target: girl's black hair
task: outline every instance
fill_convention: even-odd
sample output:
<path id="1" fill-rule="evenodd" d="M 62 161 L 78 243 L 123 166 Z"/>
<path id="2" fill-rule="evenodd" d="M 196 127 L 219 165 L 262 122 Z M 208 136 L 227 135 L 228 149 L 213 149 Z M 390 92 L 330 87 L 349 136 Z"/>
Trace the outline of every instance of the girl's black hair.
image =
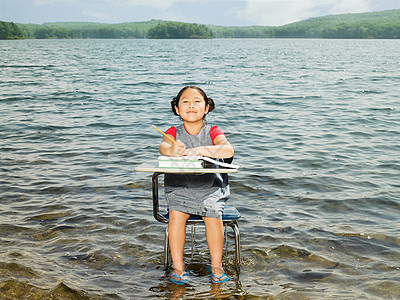
<path id="1" fill-rule="evenodd" d="M 215 108 L 215 104 L 213 99 L 212 98 L 208 98 L 205 92 L 200 88 L 196 86 L 186 86 L 180 90 L 176 97 L 173 98 L 171 102 L 171 106 L 172 110 L 175 115 L 179 115 L 178 114 L 176 111 L 175 106 L 177 107 L 180 99 L 183 93 L 188 89 L 194 89 L 198 91 L 201 94 L 205 101 L 206 105 L 209 105 L 209 109 L 208 112 L 210 112 Z"/>

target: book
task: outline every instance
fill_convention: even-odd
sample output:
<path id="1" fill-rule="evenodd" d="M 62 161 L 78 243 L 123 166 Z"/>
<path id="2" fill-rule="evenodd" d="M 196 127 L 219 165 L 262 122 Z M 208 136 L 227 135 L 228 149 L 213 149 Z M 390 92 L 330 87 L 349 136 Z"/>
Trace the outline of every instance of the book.
<path id="1" fill-rule="evenodd" d="M 204 161 L 199 159 L 197 156 L 187 156 L 177 157 L 163 156 L 159 156 L 158 159 L 158 167 L 161 168 L 168 168 L 189 169 L 200 169 L 204 168 Z"/>
<path id="2" fill-rule="evenodd" d="M 226 168 L 230 168 L 237 169 L 240 167 L 237 165 L 223 162 L 208 157 L 202 156 L 186 156 L 178 157 L 162 156 L 158 156 L 158 168 L 166 168 L 189 169 L 215 168 L 221 167 Z"/>
<path id="3" fill-rule="evenodd" d="M 200 156 L 202 160 L 203 160 L 212 164 L 218 166 L 225 168 L 237 169 L 241 167 L 240 166 L 235 164 L 230 163 L 226 163 L 209 157 L 204 156 Z M 207 165 L 207 163 L 204 164 Z"/>

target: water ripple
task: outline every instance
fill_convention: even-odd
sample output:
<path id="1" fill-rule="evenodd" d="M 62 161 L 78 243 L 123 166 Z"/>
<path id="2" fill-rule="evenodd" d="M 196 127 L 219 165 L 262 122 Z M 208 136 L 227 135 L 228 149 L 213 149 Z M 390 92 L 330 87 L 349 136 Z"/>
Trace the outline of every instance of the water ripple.
<path id="1" fill-rule="evenodd" d="M 202 41 L 132 40 L 50 40 L 0 41 L 0 112 L 0 204 L 0 298 L 23 298 L 28 292 L 33 298 L 118 299 L 165 297 L 194 299 L 227 298 L 259 299 L 272 298 L 319 299 L 323 297 L 342 299 L 399 298 L 400 291 L 399 193 L 398 172 L 400 168 L 398 135 L 400 128 L 398 74 L 397 40 L 275 40 L 206 40 Z M 152 218 L 150 175 L 133 172 L 134 167 L 157 156 L 161 136 L 150 127 L 154 123 L 164 130 L 181 122 L 171 114 L 169 103 L 183 85 L 201 85 L 218 105 L 206 120 L 219 125 L 235 148 L 235 162 L 242 166 L 239 172 L 230 177 L 232 193 L 231 203 L 241 211 L 242 265 L 240 274 L 235 272 L 232 236 L 228 229 L 228 245 L 224 259 L 225 269 L 232 280 L 217 289 L 211 285 L 206 268 L 209 260 L 203 227 L 199 226 L 193 256 L 187 243 L 185 260 L 193 278 L 189 288 L 177 289 L 169 284 L 168 271 L 161 267 L 165 226 Z"/>

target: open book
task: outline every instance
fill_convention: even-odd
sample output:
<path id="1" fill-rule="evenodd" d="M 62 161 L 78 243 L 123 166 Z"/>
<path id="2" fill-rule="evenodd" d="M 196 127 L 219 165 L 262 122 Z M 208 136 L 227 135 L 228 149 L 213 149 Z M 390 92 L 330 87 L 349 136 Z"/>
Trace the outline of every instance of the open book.
<path id="1" fill-rule="evenodd" d="M 158 168 L 166 168 L 189 169 L 195 169 L 212 168 L 216 168 L 220 167 L 238 169 L 239 167 L 238 165 L 226 163 L 208 157 L 202 156 L 186 156 L 178 157 L 162 156 L 158 156 Z"/>

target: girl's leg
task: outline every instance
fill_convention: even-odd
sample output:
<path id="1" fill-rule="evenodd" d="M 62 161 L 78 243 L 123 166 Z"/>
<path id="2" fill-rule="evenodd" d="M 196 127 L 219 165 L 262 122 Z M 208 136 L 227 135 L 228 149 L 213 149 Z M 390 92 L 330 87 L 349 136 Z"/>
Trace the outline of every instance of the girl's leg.
<path id="1" fill-rule="evenodd" d="M 222 259 L 224 239 L 224 231 L 223 224 L 222 220 L 214 218 L 203 217 L 206 229 L 206 236 L 210 254 L 211 262 L 211 270 L 212 274 L 218 277 L 222 276 L 225 272 L 223 271 L 222 264 Z M 224 276 L 219 280 L 222 280 L 226 277 Z"/>
<path id="2" fill-rule="evenodd" d="M 183 260 L 184 247 L 185 243 L 186 233 L 186 222 L 190 215 L 182 212 L 176 211 L 170 211 L 169 214 L 168 233 L 170 250 L 173 263 L 174 274 L 178 275 L 182 275 L 185 271 Z"/>

